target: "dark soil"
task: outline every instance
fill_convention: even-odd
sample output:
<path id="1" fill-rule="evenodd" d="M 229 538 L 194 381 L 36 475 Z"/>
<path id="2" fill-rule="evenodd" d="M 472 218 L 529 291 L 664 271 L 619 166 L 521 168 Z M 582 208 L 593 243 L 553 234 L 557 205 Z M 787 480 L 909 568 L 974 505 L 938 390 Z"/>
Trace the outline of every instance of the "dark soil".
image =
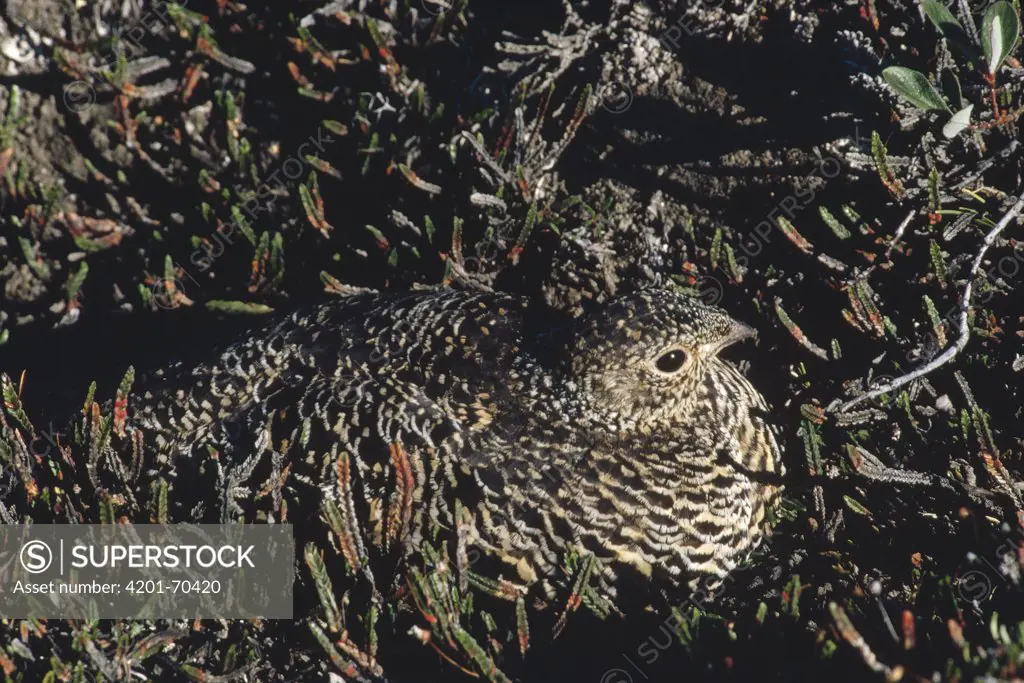
<path id="1" fill-rule="evenodd" d="M 443 681 L 505 675 L 526 681 L 813 680 L 1019 680 L 1024 642 L 1024 592 L 1021 588 L 1024 308 L 1020 219 L 1012 220 L 971 273 L 984 237 L 1020 196 L 1022 163 L 1017 120 L 993 123 L 987 86 L 969 68 L 959 72 L 965 103 L 974 103 L 977 129 L 947 140 L 941 115 L 916 111 L 882 82 L 882 68 L 894 65 L 947 74 L 954 57 L 933 26 L 910 0 L 820 3 L 803 0 L 658 2 L 460 2 L 444 13 L 430 1 L 191 0 L 184 10 L 148 0 L 9 1 L 0 15 L 0 369 L 10 377 L 0 442 L 0 516 L 7 524 L 61 518 L 14 475 L 18 401 L 39 433 L 53 422 L 69 449 L 32 462 L 36 487 L 65 490 L 82 523 L 97 521 L 98 498 L 73 459 L 86 456 L 67 429 L 95 380 L 97 402 L 111 400 L 130 365 L 142 376 L 175 360 L 198 359 L 272 314 L 322 301 L 354 286 L 396 291 L 418 285 L 483 287 L 527 293 L 575 315 L 611 294 L 654 282 L 684 287 L 759 329 L 759 341 L 732 354 L 769 400 L 786 440 L 787 498 L 771 542 L 717 594 L 672 612 L 602 620 L 582 608 L 561 637 L 546 643 L 539 624 L 526 660 L 517 655 L 515 614 L 506 608 L 494 634 L 473 631 L 499 670 L 487 671 L 465 653 L 455 666 L 406 635 L 420 614 L 404 614 L 380 627 L 379 671 L 342 672 L 309 633 L 319 605 L 306 580 L 308 616 L 294 622 L 207 624 L 175 637 L 178 646 L 127 667 L 154 680 L 225 680 L 344 680 Z M 75 680 L 103 669 L 76 644 L 89 640 L 114 662 L 118 636 L 133 641 L 178 624 L 153 623 L 129 637 L 123 623 L 29 622 L 0 620 L 0 668 L 10 681 Z M 891 393 L 845 410 L 839 405 L 924 364 L 956 341 L 964 288 L 974 280 L 969 343 L 952 362 Z M 1011 112 L 1021 106 L 1024 70 L 1013 60 L 998 75 L 1000 106 Z M 242 214 L 250 235 L 223 230 Z M 125 507 L 117 516 L 146 522 L 145 513 Z M 58 469 L 60 485 L 37 473 Z M 481 155 L 463 134 L 479 138 Z"/>

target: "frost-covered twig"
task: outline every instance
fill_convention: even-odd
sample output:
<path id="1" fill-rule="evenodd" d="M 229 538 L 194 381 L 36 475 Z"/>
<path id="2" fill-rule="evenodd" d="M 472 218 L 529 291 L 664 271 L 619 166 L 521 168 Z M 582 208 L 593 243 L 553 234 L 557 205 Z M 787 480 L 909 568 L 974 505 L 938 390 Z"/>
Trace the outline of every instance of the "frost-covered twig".
<path id="1" fill-rule="evenodd" d="M 911 210 L 899 226 L 895 234 L 886 251 L 886 258 L 889 258 L 892 251 L 902 238 L 902 237 L 914 216 L 915 212 Z"/>

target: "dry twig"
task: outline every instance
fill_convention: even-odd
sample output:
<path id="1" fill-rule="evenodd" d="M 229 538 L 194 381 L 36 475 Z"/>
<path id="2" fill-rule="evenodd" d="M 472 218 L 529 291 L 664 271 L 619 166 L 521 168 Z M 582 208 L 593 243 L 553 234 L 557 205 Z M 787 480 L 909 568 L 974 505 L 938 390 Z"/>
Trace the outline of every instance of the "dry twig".
<path id="1" fill-rule="evenodd" d="M 934 370 L 952 361 L 968 342 L 970 337 L 969 317 L 974 280 L 988 250 L 1010 222 L 1024 210 L 1024 193 L 1014 205 L 986 235 L 972 263 L 960 305 L 959 322 L 959 335 L 955 343 L 925 365 L 911 372 L 901 376 L 889 383 L 844 403 L 838 407 L 837 412 L 842 413 L 863 402 L 888 393 L 906 385 L 928 374 Z"/>

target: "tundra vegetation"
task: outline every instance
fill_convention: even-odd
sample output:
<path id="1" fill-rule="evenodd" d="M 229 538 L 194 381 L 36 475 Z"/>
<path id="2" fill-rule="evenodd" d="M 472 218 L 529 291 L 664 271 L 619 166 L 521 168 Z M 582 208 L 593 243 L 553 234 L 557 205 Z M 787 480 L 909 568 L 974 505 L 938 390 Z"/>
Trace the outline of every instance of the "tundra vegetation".
<path id="1" fill-rule="evenodd" d="M 452 547 L 428 551 L 395 596 L 359 573 L 344 516 L 328 507 L 298 562 L 300 618 L 293 621 L 0 620 L 0 670 L 8 681 L 161 680 L 589 680 L 613 683 L 647 680 L 1018 680 L 1024 663 L 1024 232 L 1020 116 L 1024 108 L 1020 0 L 688 1 L 238 0 L 10 0 L 0 11 L 0 390 L 0 521 L 19 522 L 176 522 L 211 500 L 232 499 L 232 521 L 288 520 L 279 495 L 290 473 L 272 470 L 259 491 L 179 486 L 150 463 L 144 445 L 127 430 L 138 374 L 214 346 L 272 313 L 364 289 L 400 290 L 422 285 L 526 293 L 575 316 L 615 293 L 655 282 L 692 293 L 758 329 L 758 342 L 732 355 L 771 404 L 786 463 L 786 492 L 771 540 L 720 585 L 702 586 L 670 609 L 621 617 L 590 590 L 591 563 L 583 555 L 565 558 L 570 590 L 546 619 L 502 586 L 470 572 Z"/>

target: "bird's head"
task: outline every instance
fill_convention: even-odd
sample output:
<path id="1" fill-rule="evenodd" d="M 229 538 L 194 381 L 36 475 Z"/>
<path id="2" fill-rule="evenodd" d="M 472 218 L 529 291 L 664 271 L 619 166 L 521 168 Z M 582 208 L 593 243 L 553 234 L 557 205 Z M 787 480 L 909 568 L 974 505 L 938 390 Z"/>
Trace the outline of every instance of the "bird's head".
<path id="1" fill-rule="evenodd" d="M 723 348 L 757 334 L 752 328 L 733 319 L 721 309 L 703 304 L 699 299 L 665 289 L 646 289 L 611 299 L 582 320 L 576 331 L 573 350 L 572 375 L 589 407 L 607 417 L 610 424 L 631 424 L 640 428 L 684 421 L 724 374 L 735 375 L 736 371 L 717 357 Z"/>

